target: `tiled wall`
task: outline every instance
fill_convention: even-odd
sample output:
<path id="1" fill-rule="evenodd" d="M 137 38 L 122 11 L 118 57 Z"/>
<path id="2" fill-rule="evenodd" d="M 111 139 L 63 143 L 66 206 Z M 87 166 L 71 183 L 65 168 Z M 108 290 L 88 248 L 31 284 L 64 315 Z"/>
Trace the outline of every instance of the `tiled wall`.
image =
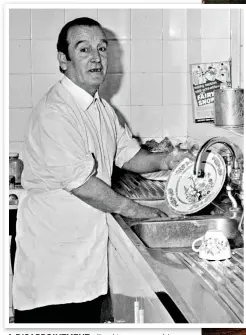
<path id="1" fill-rule="evenodd" d="M 192 57 L 197 57 L 194 62 L 198 61 L 207 62 L 213 61 L 228 60 L 232 56 L 232 80 L 234 87 L 238 86 L 243 87 L 244 80 L 243 79 L 243 47 L 244 42 L 243 35 L 244 31 L 243 24 L 243 11 L 233 9 L 231 10 L 227 9 L 223 10 L 218 9 L 216 10 L 207 9 L 207 10 L 188 11 L 188 20 L 191 24 L 190 29 L 188 23 L 188 31 L 190 31 L 188 43 L 189 43 L 188 50 Z M 188 108 L 187 125 L 188 125 L 187 132 L 189 138 L 193 138 L 203 143 L 210 138 L 216 136 L 225 137 L 238 146 L 239 152 L 243 152 L 244 143 L 244 139 L 242 135 L 235 132 L 229 132 L 219 127 L 215 127 L 210 124 L 194 124 L 192 116 L 192 107 L 190 104 Z M 234 39 L 232 44 L 231 35 Z"/>
<path id="2" fill-rule="evenodd" d="M 114 107 L 130 126 L 134 134 L 140 136 L 144 141 L 148 138 L 154 138 L 158 140 L 165 136 L 176 137 L 186 137 L 192 130 L 192 124 L 191 97 L 189 85 L 188 64 L 203 61 L 216 61 L 230 59 L 230 9 L 224 9 L 84 9 L 10 9 L 10 150 L 19 150 L 22 143 L 25 123 L 34 106 L 43 95 L 61 76 L 56 58 L 56 42 L 59 31 L 66 22 L 76 17 L 83 16 L 88 16 L 97 20 L 106 28 L 106 32 L 110 41 L 109 48 L 109 68 L 107 78 L 101 88 L 101 93 Z"/>

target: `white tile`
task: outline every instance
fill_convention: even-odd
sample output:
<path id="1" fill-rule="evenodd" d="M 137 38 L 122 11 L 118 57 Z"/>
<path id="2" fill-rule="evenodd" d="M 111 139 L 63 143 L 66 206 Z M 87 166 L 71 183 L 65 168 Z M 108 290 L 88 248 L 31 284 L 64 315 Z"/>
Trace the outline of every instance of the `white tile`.
<path id="1" fill-rule="evenodd" d="M 31 53 L 30 40 L 10 40 L 9 47 L 9 63 L 10 73 L 14 74 L 19 73 L 30 73 L 31 71 Z"/>
<path id="2" fill-rule="evenodd" d="M 188 53 L 187 57 L 188 67 L 188 72 L 189 70 L 189 65 L 192 64 L 200 63 L 202 59 L 201 50 L 201 39 L 191 39 L 187 41 L 187 53 Z"/>
<path id="3" fill-rule="evenodd" d="M 63 74 L 59 73 L 55 74 L 34 74 L 33 76 L 32 89 L 32 98 L 33 106 L 35 106 L 39 101 L 56 82 L 62 77 L 63 77 Z"/>
<path id="4" fill-rule="evenodd" d="M 244 88 L 244 42 L 245 44 L 244 39 L 245 34 L 244 31 L 244 12 L 241 8 L 240 12 L 241 12 L 240 18 L 241 16 L 241 25 L 240 29 L 241 33 L 241 68 L 240 72 L 241 76 L 241 80 L 240 87 Z"/>
<path id="5" fill-rule="evenodd" d="M 97 20 L 97 9 L 90 8 L 86 8 L 80 9 L 82 8 L 78 8 L 76 9 L 65 9 L 65 22 L 68 22 L 75 19 L 75 18 L 84 17 L 88 17 L 92 19 Z"/>
<path id="6" fill-rule="evenodd" d="M 22 159 L 23 146 L 23 142 L 14 142 L 10 141 L 9 144 L 9 152 L 15 152 L 19 153 L 19 158 Z"/>
<path id="7" fill-rule="evenodd" d="M 9 10 L 9 35 L 11 39 L 30 39 L 31 35 L 31 10 L 29 9 L 19 9 L 15 8 L 14 10 L 13 8 Z"/>
<path id="8" fill-rule="evenodd" d="M 104 29 L 108 38 L 113 39 L 119 38 L 120 39 L 125 39 L 130 38 L 130 9 L 99 9 L 98 12 L 98 20 Z"/>
<path id="9" fill-rule="evenodd" d="M 237 149 L 237 152 L 240 156 L 244 150 L 244 140 L 243 136 L 239 136 L 231 133 L 227 130 L 220 127 L 216 127 L 213 125 L 206 123 L 194 123 L 191 119 L 188 125 L 188 135 L 193 139 L 195 139 L 198 143 L 202 144 L 206 141 L 212 137 L 226 137 L 231 143 L 235 144 L 235 148 Z"/>
<path id="10" fill-rule="evenodd" d="M 202 10 L 200 9 L 187 9 L 187 37 L 188 39 L 192 39 L 201 38 L 201 28 L 202 24 L 201 19 L 201 14 Z"/>
<path id="11" fill-rule="evenodd" d="M 211 62 L 224 61 L 229 60 L 230 56 L 230 39 L 202 39 L 202 61 L 205 62 Z"/>
<path id="12" fill-rule="evenodd" d="M 100 93 L 102 97 L 114 106 L 126 106 L 130 105 L 130 75 L 128 74 L 107 74 L 106 79 L 100 88 Z"/>
<path id="13" fill-rule="evenodd" d="M 185 40 L 182 40 L 178 41 L 163 41 L 163 72 L 186 72 L 188 71 L 187 66 L 187 41 Z"/>
<path id="14" fill-rule="evenodd" d="M 187 79 L 188 83 L 187 88 L 187 102 L 188 104 L 192 104 L 193 98 L 192 94 L 193 94 L 192 88 L 193 89 L 191 86 L 191 80 L 192 76 L 190 72 Z"/>
<path id="15" fill-rule="evenodd" d="M 161 106 L 133 106 L 131 109 L 131 125 L 134 135 L 142 137 L 162 137 L 162 133 L 163 131 L 162 127 L 163 121 L 163 107 Z"/>
<path id="16" fill-rule="evenodd" d="M 244 48 L 242 45 L 241 50 L 241 68 L 240 72 L 241 78 L 241 82 L 240 87 L 243 88 L 244 88 Z"/>
<path id="17" fill-rule="evenodd" d="M 131 105 L 140 105 L 157 106 L 162 105 L 162 74 L 145 73 L 147 74 L 132 74 L 131 79 Z"/>
<path id="18" fill-rule="evenodd" d="M 163 9 L 163 39 L 166 40 L 182 40 L 187 39 L 187 10 L 185 9 Z"/>
<path id="19" fill-rule="evenodd" d="M 187 106 L 187 130 L 188 136 L 192 136 L 192 133 L 190 133 L 190 129 L 191 129 L 194 122 L 193 106 L 190 104 L 188 105 Z"/>
<path id="20" fill-rule="evenodd" d="M 117 40 L 111 41 L 110 39 L 108 47 L 108 73 L 123 73 L 130 72 L 130 44 L 129 40 Z"/>
<path id="21" fill-rule="evenodd" d="M 52 73 L 54 74 L 59 72 L 59 64 L 57 58 L 56 40 L 32 40 L 32 73 L 36 73 L 45 74 Z"/>
<path id="22" fill-rule="evenodd" d="M 187 120 L 188 106 L 184 105 L 179 105 L 181 106 L 164 106 L 163 109 L 163 137 L 167 136 L 170 137 L 180 137 L 187 136 Z"/>
<path id="23" fill-rule="evenodd" d="M 241 9 L 240 12 L 240 16 L 241 20 L 240 24 L 241 40 L 241 44 L 244 45 L 244 28 L 245 30 L 244 25 L 244 10 Z"/>
<path id="24" fill-rule="evenodd" d="M 202 38 L 216 39 L 219 38 L 230 38 L 230 9 L 224 9 L 220 8 L 218 9 L 203 9 L 202 12 Z"/>
<path id="25" fill-rule="evenodd" d="M 132 9 L 131 12 L 131 35 L 132 39 L 162 39 L 162 9 Z"/>
<path id="26" fill-rule="evenodd" d="M 140 72 L 162 72 L 162 40 L 153 40 L 150 39 L 146 40 L 131 40 L 131 73 Z"/>
<path id="27" fill-rule="evenodd" d="M 163 76 L 163 105 L 174 105 L 187 104 L 187 99 L 188 99 L 187 95 L 188 77 L 188 73 L 164 73 Z"/>
<path id="28" fill-rule="evenodd" d="M 9 140 L 13 142 L 20 142 L 24 140 L 24 133 L 25 131 L 26 123 L 32 111 L 31 107 L 30 109 L 10 109 L 9 120 Z"/>
<path id="29" fill-rule="evenodd" d="M 22 74 L 18 75 L 11 74 L 9 78 L 9 98 L 10 108 L 32 107 L 31 96 L 31 75 Z"/>
<path id="30" fill-rule="evenodd" d="M 35 39 L 57 39 L 61 29 L 63 27 L 64 23 L 64 10 L 62 9 L 32 9 L 31 13 L 32 17 L 32 38 Z"/>

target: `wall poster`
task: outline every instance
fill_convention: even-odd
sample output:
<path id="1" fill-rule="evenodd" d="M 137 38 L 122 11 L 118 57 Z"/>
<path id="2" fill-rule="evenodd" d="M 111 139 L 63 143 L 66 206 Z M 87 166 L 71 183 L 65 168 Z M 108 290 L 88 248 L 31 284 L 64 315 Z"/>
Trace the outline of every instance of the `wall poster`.
<path id="1" fill-rule="evenodd" d="M 231 74 L 231 61 L 220 61 L 222 62 L 199 63 L 190 65 L 192 97 L 193 115 L 195 123 L 204 122 L 214 122 L 214 91 L 221 88 L 232 87 Z"/>

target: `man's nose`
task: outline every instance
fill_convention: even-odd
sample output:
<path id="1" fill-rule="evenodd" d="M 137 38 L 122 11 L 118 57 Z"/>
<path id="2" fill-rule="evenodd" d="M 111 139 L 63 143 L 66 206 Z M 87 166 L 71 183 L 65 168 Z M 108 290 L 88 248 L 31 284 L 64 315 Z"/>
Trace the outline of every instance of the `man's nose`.
<path id="1" fill-rule="evenodd" d="M 94 62 L 100 62 L 101 60 L 100 54 L 98 50 L 96 49 L 94 50 L 92 50 L 92 54 L 91 61 Z"/>

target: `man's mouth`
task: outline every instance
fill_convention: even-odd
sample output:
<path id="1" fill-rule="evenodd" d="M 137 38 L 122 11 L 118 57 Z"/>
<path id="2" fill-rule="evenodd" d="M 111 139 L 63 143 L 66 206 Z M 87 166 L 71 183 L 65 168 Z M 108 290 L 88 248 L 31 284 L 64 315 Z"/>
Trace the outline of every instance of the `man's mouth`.
<path id="1" fill-rule="evenodd" d="M 90 72 L 100 72 L 98 73 L 102 72 L 102 68 L 97 68 L 99 69 L 92 69 L 88 71 Z"/>

